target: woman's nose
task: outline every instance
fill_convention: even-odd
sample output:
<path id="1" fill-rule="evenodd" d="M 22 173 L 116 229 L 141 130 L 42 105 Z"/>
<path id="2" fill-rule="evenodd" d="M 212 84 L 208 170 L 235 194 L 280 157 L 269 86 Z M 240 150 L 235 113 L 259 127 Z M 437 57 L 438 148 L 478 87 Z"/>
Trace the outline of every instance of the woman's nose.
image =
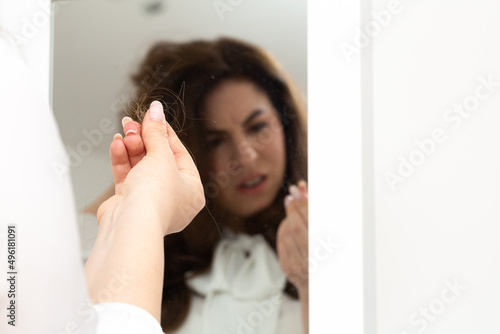
<path id="1" fill-rule="evenodd" d="M 256 150 L 251 143 L 247 140 L 243 140 L 238 143 L 237 148 L 237 160 L 242 164 L 248 164 L 252 163 L 256 160 L 257 156 L 257 152 Z"/>

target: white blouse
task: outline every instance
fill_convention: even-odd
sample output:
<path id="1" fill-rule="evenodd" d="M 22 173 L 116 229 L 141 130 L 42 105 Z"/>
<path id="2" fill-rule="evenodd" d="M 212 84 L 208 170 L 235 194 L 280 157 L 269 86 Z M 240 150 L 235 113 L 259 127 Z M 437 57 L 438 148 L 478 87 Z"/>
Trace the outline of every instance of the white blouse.
<path id="1" fill-rule="evenodd" d="M 283 292 L 286 282 L 286 278 L 280 267 L 276 254 L 267 243 L 261 235 L 250 236 L 243 234 L 234 234 L 225 230 L 224 239 L 217 245 L 214 255 L 213 263 L 209 271 L 205 274 L 188 279 L 187 284 L 194 291 L 189 312 L 187 318 L 181 327 L 172 333 L 181 334 L 195 333 L 216 334 L 242 333 L 265 334 L 301 334 L 303 329 L 301 321 L 301 310 L 299 302 L 291 298 Z"/>

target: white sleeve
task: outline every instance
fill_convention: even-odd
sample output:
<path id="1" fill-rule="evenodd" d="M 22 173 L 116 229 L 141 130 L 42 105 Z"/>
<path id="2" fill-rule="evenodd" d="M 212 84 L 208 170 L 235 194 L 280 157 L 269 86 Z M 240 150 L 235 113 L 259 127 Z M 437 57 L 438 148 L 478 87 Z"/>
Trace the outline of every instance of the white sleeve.
<path id="1" fill-rule="evenodd" d="M 49 109 L 47 96 L 42 96 L 29 69 L 10 43 L 0 38 L 0 111 L 2 124 L 0 134 L 1 155 L 0 170 L 0 278 L 0 301 L 1 315 L 0 332 L 31 333 L 53 333 L 70 332 L 73 328 L 92 329 L 92 322 L 84 310 L 88 299 L 84 277 L 77 226 L 76 212 L 69 173 L 57 174 L 55 167 L 68 164 L 55 122 Z M 8 226 L 15 226 L 10 242 L 15 244 L 14 254 L 15 260 L 11 268 L 7 267 Z M 5 311 L 8 305 L 11 309 L 7 318 Z M 5 278 L 14 278 L 8 283 Z M 10 325 L 6 320 L 13 321 Z"/>
<path id="2" fill-rule="evenodd" d="M 139 333 L 144 334 L 162 334 L 163 332 L 161 327 L 157 320 L 148 312 L 143 309 L 136 306 L 122 303 L 106 303 L 104 304 L 99 304 L 94 306 L 94 309 L 98 315 L 97 327 L 96 334 L 107 334 L 112 333 L 129 334 L 135 334 Z"/>
<path id="3" fill-rule="evenodd" d="M 1 157 L 0 162 L 0 278 L 0 333 L 79 333 L 83 334 L 138 333 L 162 333 L 159 323 L 147 312 L 135 306 L 117 303 L 91 306 L 88 300 L 83 268 L 75 207 L 69 170 L 64 168 L 69 163 L 54 120 L 48 105 L 48 97 L 41 96 L 26 65 L 5 40 L 0 37 L 0 110 L 2 126 L 0 132 Z M 10 268 L 7 260 L 9 238 L 11 245 L 15 245 L 14 254 L 15 259 Z M 9 226 L 14 226 L 13 233 L 7 234 Z"/>

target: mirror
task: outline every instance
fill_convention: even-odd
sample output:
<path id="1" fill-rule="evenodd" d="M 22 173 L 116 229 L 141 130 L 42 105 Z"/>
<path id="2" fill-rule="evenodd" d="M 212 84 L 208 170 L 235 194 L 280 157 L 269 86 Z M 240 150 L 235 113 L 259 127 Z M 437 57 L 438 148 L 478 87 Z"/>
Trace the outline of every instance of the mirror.
<path id="1" fill-rule="evenodd" d="M 71 173 L 83 240 L 82 244 L 84 256 L 89 254 L 96 232 L 95 215 L 82 213 L 84 209 L 98 199 L 112 184 L 112 176 L 109 161 L 109 145 L 114 134 L 122 131 L 120 122 L 124 108 L 134 96 L 135 90 L 130 80 L 130 75 L 138 70 L 140 63 L 151 46 L 161 40 L 182 42 L 197 39 L 213 39 L 219 36 L 234 37 L 261 47 L 273 55 L 296 84 L 305 98 L 307 91 L 306 61 L 307 57 L 306 28 L 306 1 L 275 1 L 271 4 L 264 1 L 223 1 L 205 2 L 193 0 L 179 2 L 169 1 L 58 1 L 54 2 L 53 63 L 52 105 L 70 161 L 69 166 L 61 162 L 57 173 Z"/>
<path id="2" fill-rule="evenodd" d="M 298 87 L 299 100 L 305 101 L 307 94 L 307 75 L 306 71 L 307 43 L 306 0 L 265 2 L 263 1 L 224 0 L 206 1 L 195 0 L 173 1 L 166 0 L 120 1 L 113 0 L 100 1 L 89 0 L 85 1 L 54 1 L 53 6 L 54 10 L 52 68 L 52 106 L 69 159 L 69 165 L 62 162 L 56 166 L 58 174 L 71 173 L 78 212 L 84 257 L 88 257 L 97 233 L 97 223 L 95 215 L 91 213 L 102 200 L 111 194 L 105 193 L 113 184 L 109 155 L 109 146 L 115 133 L 123 132 L 120 122 L 136 93 L 137 88 L 130 80 L 131 75 L 138 72 L 140 66 L 152 46 L 159 41 L 178 42 L 189 42 L 195 40 L 213 40 L 223 36 L 240 40 L 263 49 L 276 59 L 285 72 Z M 236 317 L 239 328 L 276 326 L 265 321 L 262 326 L 250 324 L 256 319 Z M 190 286 L 191 290 L 200 293 L 195 286 L 201 284 L 199 279 Z M 264 183 L 266 178 L 257 181 Z"/>

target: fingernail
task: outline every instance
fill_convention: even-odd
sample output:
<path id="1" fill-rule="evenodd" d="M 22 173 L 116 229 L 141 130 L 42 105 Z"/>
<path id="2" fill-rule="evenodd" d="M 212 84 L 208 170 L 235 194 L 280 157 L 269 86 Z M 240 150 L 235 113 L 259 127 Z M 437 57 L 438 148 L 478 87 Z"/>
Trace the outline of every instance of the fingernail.
<path id="1" fill-rule="evenodd" d="M 119 133 L 118 133 L 114 135 L 113 140 L 114 142 L 114 140 L 120 138 L 118 139 L 123 139 L 122 135 Z"/>
<path id="2" fill-rule="evenodd" d="M 306 189 L 307 185 L 307 184 L 305 180 L 301 180 L 298 182 L 298 186 L 303 189 Z"/>
<path id="3" fill-rule="evenodd" d="M 291 185 L 289 189 L 291 194 L 292 194 L 295 199 L 300 200 L 301 198 L 302 197 L 298 188 L 296 185 Z"/>
<path id="4" fill-rule="evenodd" d="M 137 134 L 137 131 L 133 130 L 134 129 L 129 129 L 125 134 L 126 136 L 130 134 L 130 133 Z"/>
<path id="5" fill-rule="evenodd" d="M 293 201 L 294 197 L 290 195 L 286 195 L 288 196 L 285 196 L 284 203 L 285 207 L 288 207 L 291 203 Z"/>
<path id="6" fill-rule="evenodd" d="M 165 119 L 164 116 L 162 104 L 158 101 L 153 101 L 150 106 L 150 119 L 156 121 L 162 121 Z"/>
<path id="7" fill-rule="evenodd" d="M 126 116 L 124 118 L 123 116 L 122 123 L 122 127 L 124 128 L 126 124 L 130 123 L 129 122 L 133 121 L 130 117 Z"/>

